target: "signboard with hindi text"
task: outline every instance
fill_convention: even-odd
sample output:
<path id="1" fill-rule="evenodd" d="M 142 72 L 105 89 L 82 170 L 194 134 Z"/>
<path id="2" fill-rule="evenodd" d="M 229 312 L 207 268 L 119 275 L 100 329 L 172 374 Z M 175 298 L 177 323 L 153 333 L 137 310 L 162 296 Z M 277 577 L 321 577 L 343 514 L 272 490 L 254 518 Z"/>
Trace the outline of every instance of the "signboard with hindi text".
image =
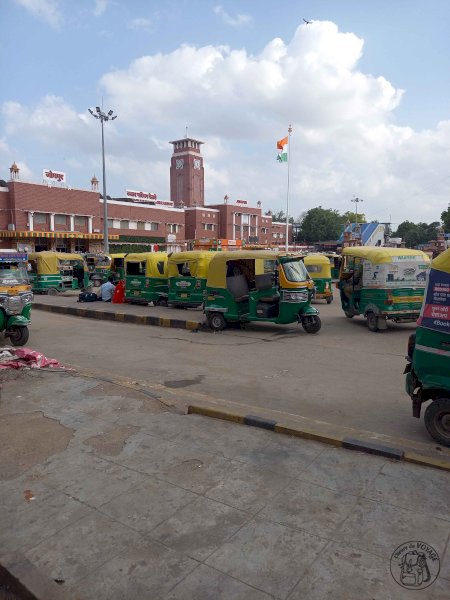
<path id="1" fill-rule="evenodd" d="M 63 172 L 54 171 L 50 169 L 43 169 L 43 181 L 44 181 L 51 184 L 56 183 L 60 183 L 65 184 L 66 182 L 66 174 Z"/>
<path id="2" fill-rule="evenodd" d="M 450 333 L 450 273 L 435 269 L 431 269 L 428 276 L 428 282 L 424 302 L 418 324 L 426 328 L 447 333 Z"/>

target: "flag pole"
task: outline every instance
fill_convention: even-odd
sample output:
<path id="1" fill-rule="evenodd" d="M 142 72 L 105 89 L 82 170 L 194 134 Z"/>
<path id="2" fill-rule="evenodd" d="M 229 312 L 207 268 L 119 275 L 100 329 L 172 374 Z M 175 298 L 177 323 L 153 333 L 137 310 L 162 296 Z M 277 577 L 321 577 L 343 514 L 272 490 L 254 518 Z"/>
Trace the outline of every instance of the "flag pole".
<path id="1" fill-rule="evenodd" d="M 292 128 L 289 124 L 288 131 L 288 158 L 287 181 L 287 189 L 286 212 L 286 242 L 285 247 L 287 253 L 289 249 L 289 198 L 290 176 L 290 166 L 291 144 L 291 136 Z"/>

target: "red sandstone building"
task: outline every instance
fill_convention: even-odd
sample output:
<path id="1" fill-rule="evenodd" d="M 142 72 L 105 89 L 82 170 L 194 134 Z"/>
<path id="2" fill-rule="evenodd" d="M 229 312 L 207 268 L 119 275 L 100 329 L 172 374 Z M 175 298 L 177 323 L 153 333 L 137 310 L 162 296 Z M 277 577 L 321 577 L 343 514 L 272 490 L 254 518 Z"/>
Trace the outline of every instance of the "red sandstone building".
<path id="1" fill-rule="evenodd" d="M 285 248 L 285 223 L 273 223 L 271 215 L 263 215 L 260 201 L 252 208 L 246 200 L 230 201 L 227 196 L 218 204 L 204 205 L 204 167 L 200 147 L 203 143 L 190 137 L 171 142 L 173 149 L 170 170 L 170 200 L 160 200 L 152 193 L 127 190 L 123 198 L 107 198 L 110 252 L 119 251 L 126 245 L 162 245 L 172 249 L 184 249 L 191 247 L 193 239 L 203 243 L 208 241 L 229 240 L 231 246 L 234 241 L 242 240 L 243 244 L 255 244 Z M 18 166 L 14 163 L 10 168 L 10 181 L 0 180 L 0 248 L 16 248 L 28 251 L 53 250 L 68 252 L 101 252 L 103 245 L 103 200 L 98 191 L 98 180 L 93 176 L 90 190 L 78 190 L 65 186 L 65 173 L 43 170 L 43 183 L 39 184 L 21 181 Z"/>

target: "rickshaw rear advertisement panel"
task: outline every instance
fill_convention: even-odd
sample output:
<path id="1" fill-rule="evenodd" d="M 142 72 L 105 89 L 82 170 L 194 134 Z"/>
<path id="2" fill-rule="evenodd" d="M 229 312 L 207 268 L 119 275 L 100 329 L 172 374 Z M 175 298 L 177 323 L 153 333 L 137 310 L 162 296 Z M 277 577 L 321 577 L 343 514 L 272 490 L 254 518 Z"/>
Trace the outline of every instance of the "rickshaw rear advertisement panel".
<path id="1" fill-rule="evenodd" d="M 405 287 L 424 288 L 426 284 L 426 273 L 429 265 L 425 264 L 421 257 L 417 257 L 417 260 L 410 256 L 406 256 L 404 260 L 400 260 L 401 257 L 397 257 L 390 263 L 374 264 L 367 260 L 363 260 L 363 286 L 374 288 L 400 288 Z"/>
<path id="2" fill-rule="evenodd" d="M 439 270 L 431 269 L 429 274 L 428 285 L 421 315 L 418 322 L 420 326 L 445 333 L 450 333 L 450 274 Z"/>

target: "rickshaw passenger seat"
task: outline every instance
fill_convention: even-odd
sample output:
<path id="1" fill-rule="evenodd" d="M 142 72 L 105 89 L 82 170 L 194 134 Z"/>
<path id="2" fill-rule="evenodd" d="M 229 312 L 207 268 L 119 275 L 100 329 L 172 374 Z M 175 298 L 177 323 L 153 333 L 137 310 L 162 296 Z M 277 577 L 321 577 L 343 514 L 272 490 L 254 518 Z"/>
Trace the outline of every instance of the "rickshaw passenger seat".
<path id="1" fill-rule="evenodd" d="M 227 288 L 233 297 L 236 302 L 241 302 L 248 299 L 249 284 L 246 277 L 242 274 L 226 278 Z"/>

